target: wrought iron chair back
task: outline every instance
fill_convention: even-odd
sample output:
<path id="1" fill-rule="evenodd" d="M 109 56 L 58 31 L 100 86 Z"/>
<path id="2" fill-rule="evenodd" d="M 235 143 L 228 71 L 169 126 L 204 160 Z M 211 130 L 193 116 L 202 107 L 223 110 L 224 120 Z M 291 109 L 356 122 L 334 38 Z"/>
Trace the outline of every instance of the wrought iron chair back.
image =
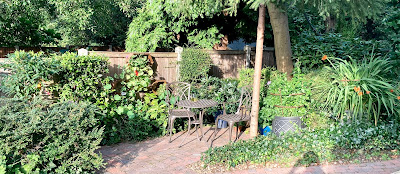
<path id="1" fill-rule="evenodd" d="M 173 83 L 168 83 L 166 87 L 167 92 L 166 99 L 167 105 L 170 106 L 171 104 L 171 99 L 173 96 L 174 100 L 174 104 L 173 102 L 172 105 L 175 105 L 178 101 L 191 99 L 190 98 L 190 84 L 185 82 L 171 82 Z"/>
<path id="2" fill-rule="evenodd" d="M 240 114 L 242 117 L 241 119 L 249 118 L 251 113 L 252 99 L 252 91 L 251 86 L 244 86 L 246 87 L 242 87 L 241 91 L 241 95 L 238 107 L 236 114 Z"/>

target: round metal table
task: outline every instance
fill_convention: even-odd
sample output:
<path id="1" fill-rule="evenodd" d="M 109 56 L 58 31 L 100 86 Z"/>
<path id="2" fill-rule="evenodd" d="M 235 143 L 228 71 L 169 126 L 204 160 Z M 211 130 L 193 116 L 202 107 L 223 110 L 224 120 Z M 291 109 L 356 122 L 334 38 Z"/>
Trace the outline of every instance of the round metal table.
<path id="1" fill-rule="evenodd" d="M 175 105 L 182 107 L 192 109 L 196 108 L 201 110 L 200 111 L 199 116 L 197 120 L 198 120 L 200 126 L 201 136 L 202 137 L 204 136 L 203 127 L 203 121 L 204 109 L 207 108 L 215 106 L 219 105 L 218 104 L 216 101 L 208 99 L 199 99 L 196 101 L 188 100 L 184 100 L 180 101 Z M 200 139 L 201 141 L 201 138 Z"/>

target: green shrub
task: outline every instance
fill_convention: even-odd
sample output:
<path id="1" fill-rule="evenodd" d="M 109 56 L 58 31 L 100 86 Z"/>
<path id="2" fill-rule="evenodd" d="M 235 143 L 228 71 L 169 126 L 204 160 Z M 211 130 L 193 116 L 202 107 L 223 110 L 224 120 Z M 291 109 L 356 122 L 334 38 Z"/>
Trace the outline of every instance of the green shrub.
<path id="1" fill-rule="evenodd" d="M 286 74 L 276 71 L 272 71 L 270 78 L 271 82 L 268 89 L 268 94 L 262 98 L 261 102 L 261 106 L 259 118 L 259 123 L 264 126 L 271 125 L 273 119 L 277 116 L 289 117 L 292 116 L 305 116 L 308 108 L 310 104 L 311 88 L 311 81 L 305 78 L 305 74 L 295 74 L 291 81 L 287 80 Z M 283 109 L 278 107 L 283 106 Z M 296 95 L 301 94 L 303 95 Z"/>
<path id="2" fill-rule="evenodd" d="M 131 109 L 126 111 L 127 117 L 121 130 L 124 134 L 122 138 L 126 140 L 143 140 L 149 137 L 154 137 L 156 136 L 165 135 L 166 131 L 168 117 L 167 112 L 167 106 L 165 102 L 165 87 L 161 87 L 158 92 L 158 94 L 150 93 L 146 93 L 143 100 L 137 100 L 135 106 Z"/>
<path id="3" fill-rule="evenodd" d="M 51 90 L 55 91 L 56 95 L 60 97 L 60 100 L 70 100 L 77 101 L 84 100 L 94 102 L 100 93 L 103 89 L 103 85 L 105 85 L 110 82 L 110 79 L 105 77 L 105 74 L 108 73 L 108 58 L 100 56 L 79 56 L 75 53 L 70 53 L 68 52 L 59 56 L 54 56 L 54 59 L 60 61 L 60 66 L 57 68 L 61 69 L 55 78 L 55 82 L 57 85 Z"/>
<path id="4" fill-rule="evenodd" d="M 212 64 L 212 61 L 209 54 L 199 49 L 191 48 L 185 48 L 182 53 L 182 59 L 179 63 L 178 61 L 179 67 L 179 75 L 180 81 L 192 82 L 196 82 L 199 80 L 208 76 L 208 73 Z"/>
<path id="5" fill-rule="evenodd" d="M 165 102 L 164 86 L 160 87 L 156 94 L 150 93 L 146 93 L 142 99 L 139 94 L 141 92 L 147 91 L 153 77 L 153 71 L 150 66 L 148 60 L 145 56 L 134 56 L 129 59 L 129 64 L 125 66 L 122 73 L 115 76 L 113 83 L 109 83 L 105 85 L 99 96 L 96 100 L 95 104 L 103 111 L 104 115 L 100 117 L 100 121 L 105 127 L 105 137 L 102 143 L 105 144 L 110 144 L 117 143 L 123 140 L 142 140 L 151 137 L 162 135 L 164 135 L 167 121 L 167 110 Z"/>
<path id="6" fill-rule="evenodd" d="M 17 51 L 13 54 L 9 54 L 9 62 L 1 65 L 0 67 L 11 71 L 11 74 L 6 76 L 2 79 L 0 87 L 1 91 L 12 97 L 27 99 L 30 99 L 35 96 L 39 95 L 41 89 L 41 84 L 45 81 L 49 81 L 53 80 L 53 75 L 59 71 L 58 66 L 59 62 L 55 61 L 54 60 L 43 55 L 43 53 L 37 53 L 21 51 Z"/>
<path id="7" fill-rule="evenodd" d="M 252 68 L 244 68 L 239 70 L 239 83 L 238 87 L 240 88 L 246 86 L 253 86 L 254 76 L 254 69 Z M 267 67 L 262 69 L 261 81 L 260 84 L 261 84 L 260 88 L 260 95 L 263 97 L 265 97 L 267 93 L 268 86 L 270 79 L 271 71 L 275 70 L 272 68 Z"/>
<path id="8" fill-rule="evenodd" d="M 365 56 L 369 56 L 373 51 L 380 56 L 385 55 L 389 51 L 385 44 L 381 44 L 381 41 L 366 41 L 359 38 L 346 38 L 340 34 L 334 33 L 329 33 L 322 35 L 316 35 L 308 31 L 301 33 L 297 40 L 293 40 L 292 48 L 293 50 L 293 59 L 302 62 L 301 68 L 310 70 L 315 69 L 320 67 L 325 63 L 320 61 L 320 59 L 323 55 L 327 55 L 331 57 L 337 57 L 343 59 L 347 59 L 350 57 L 356 58 L 361 61 Z"/>
<path id="9" fill-rule="evenodd" d="M 341 124 L 313 131 L 305 131 L 300 134 L 286 134 L 282 137 L 277 137 L 273 134 L 266 136 L 261 136 L 251 140 L 245 141 L 241 141 L 220 147 L 211 148 L 202 154 L 201 160 L 207 165 L 212 165 L 216 164 L 228 167 L 234 167 L 241 164 L 251 163 L 262 164 L 270 163 L 289 164 L 297 161 L 296 165 L 309 165 L 317 162 L 322 163 L 343 160 L 347 155 L 347 160 L 351 161 L 364 154 L 379 154 L 377 157 L 382 153 L 392 150 L 399 150 L 400 146 L 398 143 L 400 139 L 400 128 L 398 123 L 389 123 L 376 126 L 368 122 L 355 122 L 348 124 Z"/>
<path id="10" fill-rule="evenodd" d="M 328 82 L 324 83 L 319 87 L 320 97 L 319 102 L 322 104 L 322 108 L 332 111 L 334 115 L 341 119 L 346 118 L 350 118 L 354 121 L 360 119 L 374 119 L 376 125 L 383 112 L 390 117 L 399 116 L 400 112 L 397 96 L 399 96 L 399 91 L 392 85 L 390 80 L 386 79 L 385 76 L 390 73 L 391 69 L 393 68 L 389 60 L 384 58 L 371 56 L 369 59 L 365 59 L 360 63 L 358 63 L 352 59 L 348 61 L 336 58 L 327 58 L 331 65 L 324 68 L 329 73 Z"/>
<path id="11" fill-rule="evenodd" d="M 216 101 L 221 104 L 225 101 L 227 103 L 226 108 L 227 113 L 235 113 L 238 106 L 236 102 L 240 100 L 240 94 L 241 90 L 238 86 L 239 82 L 238 80 L 230 79 L 220 79 L 216 77 L 209 77 L 201 79 L 199 83 L 192 86 L 191 90 L 191 94 L 197 98 L 204 99 L 212 99 Z M 221 106 L 219 106 L 208 109 L 208 113 L 210 114 L 222 109 Z"/>
<path id="12" fill-rule="evenodd" d="M 46 104 L 42 99 L 35 98 L 30 102 L 6 99 L 0 99 L 1 104 L 0 111 L 0 173 L 6 166 L 6 173 L 76 173 L 91 172 L 103 166 L 101 155 L 94 152 L 99 148 L 99 144 L 102 138 L 103 128 L 99 128 L 96 116 L 97 108 L 87 103 L 64 102 L 51 105 Z"/>
<path id="13" fill-rule="evenodd" d="M 147 89 L 150 85 L 153 78 L 153 71 L 149 64 L 148 58 L 145 56 L 138 56 L 134 55 L 134 56 L 130 58 L 127 66 L 126 66 L 122 75 L 125 75 L 125 79 L 122 84 L 122 85 L 126 85 L 127 94 L 132 97 L 134 97 L 138 98 L 138 93 L 140 92 L 147 91 Z"/>

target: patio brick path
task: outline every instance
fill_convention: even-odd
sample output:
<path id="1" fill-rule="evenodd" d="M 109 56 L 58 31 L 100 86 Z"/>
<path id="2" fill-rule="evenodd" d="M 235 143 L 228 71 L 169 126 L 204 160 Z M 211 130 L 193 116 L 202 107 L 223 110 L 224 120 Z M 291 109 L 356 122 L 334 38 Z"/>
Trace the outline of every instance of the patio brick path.
<path id="1" fill-rule="evenodd" d="M 115 174 L 164 174 L 191 174 L 196 172 L 186 167 L 188 165 L 200 160 L 201 152 L 208 150 L 209 142 L 205 141 L 210 137 L 212 131 L 207 127 L 203 130 L 207 131 L 201 142 L 196 139 L 196 133 L 194 133 L 187 138 L 182 148 L 177 147 L 183 139 L 182 133 L 174 134 L 172 143 L 168 143 L 169 137 L 163 137 L 136 143 L 122 143 L 112 146 L 103 146 L 100 150 L 107 165 L 107 167 L 98 173 Z M 392 173 L 400 170 L 400 159 L 380 162 L 346 165 L 326 165 L 310 167 L 276 168 L 271 168 L 253 169 L 232 171 L 229 173 L 240 174 L 270 173 L 272 174 L 277 173 L 281 174 L 288 173 L 344 173 L 348 174 L 355 173 L 377 173 L 381 174 Z M 228 134 L 227 129 L 222 129 L 218 135 L 219 138 L 214 142 L 214 146 L 221 146 L 227 143 L 228 139 Z M 249 139 L 249 135 L 242 133 L 239 139 Z"/>

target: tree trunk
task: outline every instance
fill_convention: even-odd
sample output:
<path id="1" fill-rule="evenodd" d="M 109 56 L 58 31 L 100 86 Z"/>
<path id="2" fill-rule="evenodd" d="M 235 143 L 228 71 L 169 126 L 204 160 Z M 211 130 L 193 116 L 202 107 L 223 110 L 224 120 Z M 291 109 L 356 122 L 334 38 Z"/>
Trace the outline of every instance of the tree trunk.
<path id="1" fill-rule="evenodd" d="M 336 18 L 333 16 L 328 16 L 326 20 L 325 19 L 326 28 L 325 33 L 334 32 L 336 28 Z"/>
<path id="2" fill-rule="evenodd" d="M 284 72 L 287 73 L 288 80 L 289 79 L 291 79 L 293 70 L 292 52 L 291 47 L 289 31 L 288 22 L 288 17 L 286 13 L 280 9 L 273 3 L 268 3 L 267 8 L 268 6 L 268 11 L 270 19 L 270 22 L 272 26 L 274 38 L 275 55 L 276 57 L 277 68 L 280 72 Z"/>
<path id="3" fill-rule="evenodd" d="M 261 4 L 259 7 L 258 25 L 257 30 L 256 56 L 255 61 L 254 84 L 253 88 L 251 117 L 250 128 L 250 137 L 253 138 L 257 136 L 258 132 L 258 123 L 259 107 L 260 91 L 261 71 L 262 67 L 263 47 L 264 38 L 265 24 L 265 18 L 266 10 L 265 5 Z"/>

